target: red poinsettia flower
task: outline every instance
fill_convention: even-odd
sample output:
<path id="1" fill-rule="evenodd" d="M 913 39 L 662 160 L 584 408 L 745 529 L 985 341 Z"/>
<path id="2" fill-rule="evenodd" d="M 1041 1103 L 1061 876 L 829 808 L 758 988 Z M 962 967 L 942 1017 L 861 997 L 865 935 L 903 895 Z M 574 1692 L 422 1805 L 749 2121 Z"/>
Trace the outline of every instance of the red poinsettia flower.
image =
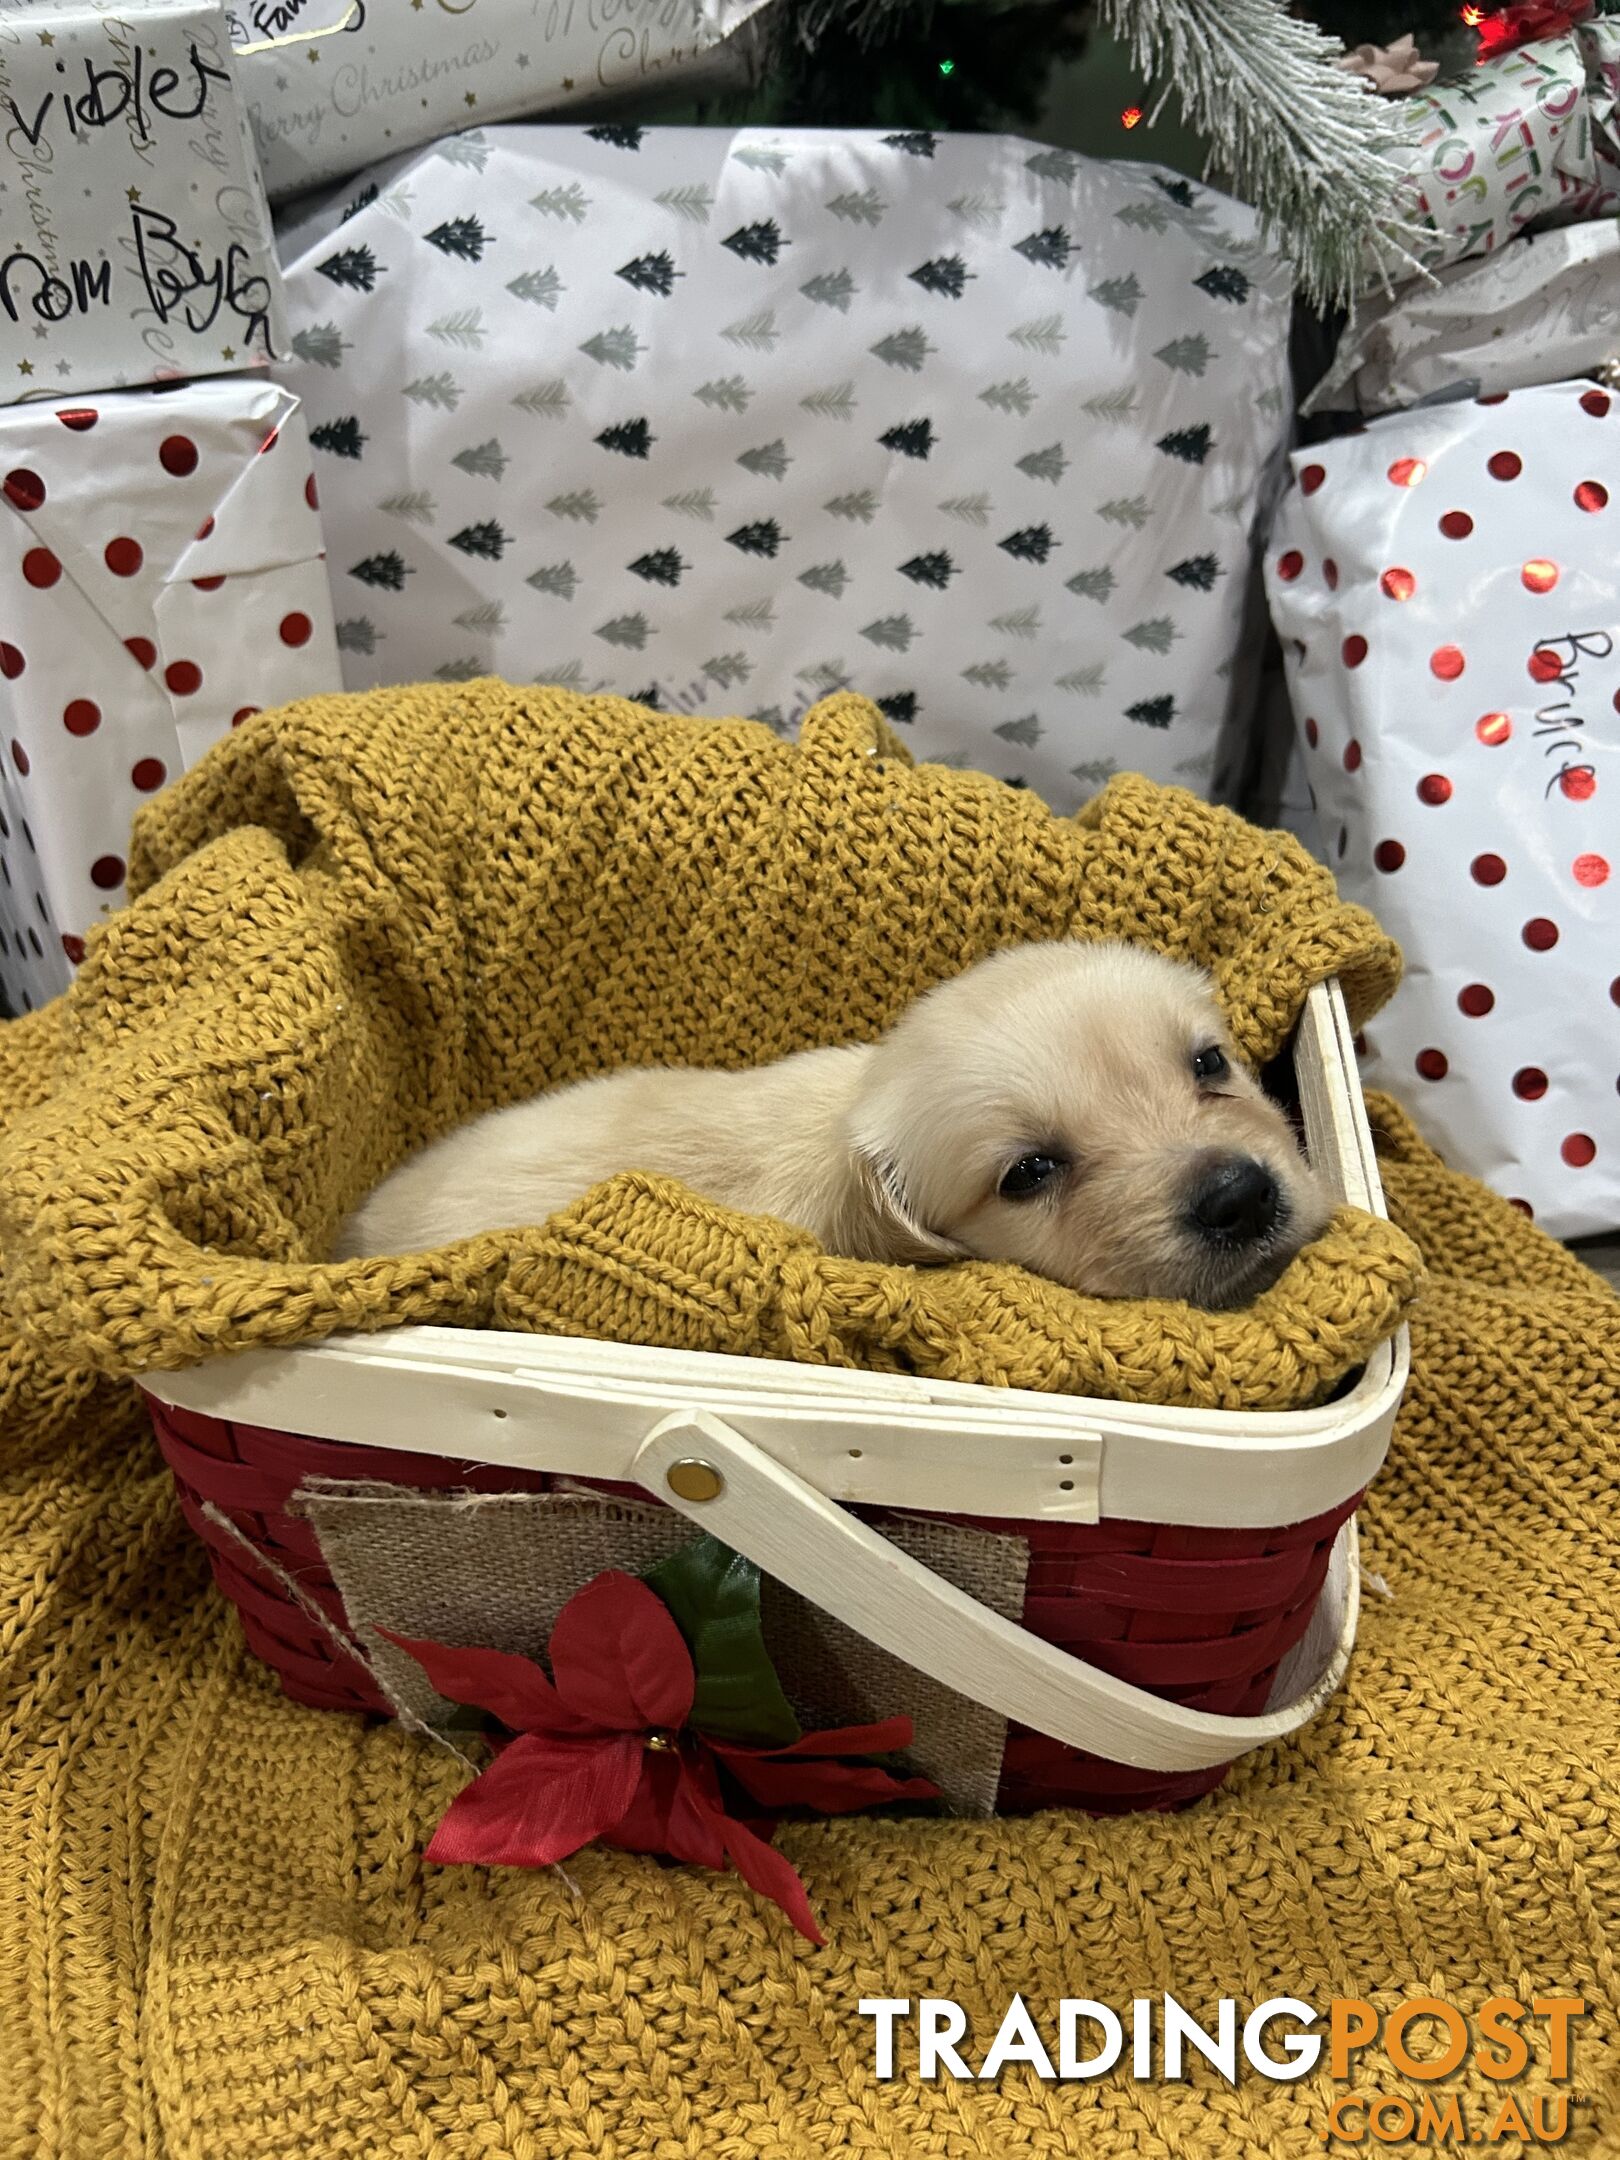
<path id="1" fill-rule="evenodd" d="M 776 1901 L 811 1942 L 822 1942 L 802 1880 L 768 1841 L 779 1808 L 800 1804 L 825 1812 L 847 1812 L 885 1801 L 938 1796 L 924 1778 L 897 1779 L 878 1765 L 827 1759 L 902 1749 L 913 1739 L 909 1717 L 803 1735 L 789 1746 L 752 1748 L 688 1729 L 696 1689 L 692 1657 L 671 1613 L 646 1583 L 614 1570 L 596 1577 L 563 1607 L 548 1642 L 551 1676 L 527 1657 L 487 1649 L 457 1648 L 383 1632 L 416 1659 L 440 1695 L 485 1709 L 512 1733 L 488 1768 L 455 1798 L 425 1851 L 428 1861 L 534 1867 L 555 1864 L 597 1838 L 620 1847 L 719 1868 L 729 1861 L 754 1889 Z M 720 1767 L 760 1806 L 745 1821 L 727 1811 Z"/>
<path id="2" fill-rule="evenodd" d="M 1484 16 L 1473 23 L 1479 40 L 1477 58 L 1479 64 L 1531 42 L 1561 35 L 1593 14 L 1593 0 L 1514 0 L 1514 4 Z"/>

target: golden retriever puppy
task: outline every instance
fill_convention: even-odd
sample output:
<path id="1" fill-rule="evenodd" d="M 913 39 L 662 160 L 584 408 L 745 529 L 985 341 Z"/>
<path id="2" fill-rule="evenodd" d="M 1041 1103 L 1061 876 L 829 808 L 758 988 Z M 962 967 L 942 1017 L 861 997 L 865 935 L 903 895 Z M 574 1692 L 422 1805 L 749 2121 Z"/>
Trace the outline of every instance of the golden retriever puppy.
<path id="1" fill-rule="evenodd" d="M 805 1051 L 752 1071 L 628 1069 L 580 1082 L 480 1117 L 427 1147 L 384 1180 L 342 1227 L 337 1257 L 426 1249 L 481 1231 L 537 1223 L 614 1173 L 634 1169 L 675 1178 L 721 1206 L 802 1225 L 831 1253 L 881 1262 L 937 1263 L 968 1257 L 1012 1262 L 1090 1295 L 1181 1298 L 1210 1308 L 1241 1304 L 1274 1279 L 1332 1211 L 1282 1115 L 1236 1058 L 1207 975 L 1144 947 L 1062 940 L 999 951 L 918 999 L 877 1044 Z"/>

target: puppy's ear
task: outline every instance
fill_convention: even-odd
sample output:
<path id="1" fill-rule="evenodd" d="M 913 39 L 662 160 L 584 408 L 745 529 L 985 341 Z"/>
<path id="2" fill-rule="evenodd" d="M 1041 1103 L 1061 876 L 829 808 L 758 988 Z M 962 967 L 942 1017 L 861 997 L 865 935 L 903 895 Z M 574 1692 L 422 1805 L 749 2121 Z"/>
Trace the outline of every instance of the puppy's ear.
<path id="1" fill-rule="evenodd" d="M 915 1214 L 906 1194 L 891 1156 L 863 1144 L 855 1149 L 857 1201 L 862 1217 L 861 1229 L 874 1254 L 889 1261 L 911 1264 L 936 1264 L 968 1257 L 967 1248 L 927 1228 Z"/>

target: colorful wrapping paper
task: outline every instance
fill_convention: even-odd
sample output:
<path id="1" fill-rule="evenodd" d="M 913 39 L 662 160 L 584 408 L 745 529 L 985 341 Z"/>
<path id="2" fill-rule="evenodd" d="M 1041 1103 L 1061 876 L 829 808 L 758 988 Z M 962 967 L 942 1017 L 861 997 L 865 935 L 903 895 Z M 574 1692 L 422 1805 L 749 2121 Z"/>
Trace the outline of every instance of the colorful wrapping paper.
<path id="1" fill-rule="evenodd" d="M 1403 988 L 1367 1028 L 1365 1077 L 1401 1096 L 1434 1144 L 1563 1237 L 1599 1232 L 1620 1223 L 1620 544 L 1620 399 L 1579 381 L 1388 417 L 1354 436 L 1300 452 L 1267 559 L 1268 585 L 1327 857 L 1346 896 L 1372 907 L 1407 955 Z"/>
<path id="2" fill-rule="evenodd" d="M 671 709 L 736 711 L 789 732 L 814 699 L 842 684 L 876 697 L 919 755 L 980 767 L 1072 809 L 1118 768 L 1219 791 L 1223 723 L 1247 707 L 1235 675 L 1251 578 L 1250 525 L 1288 430 L 1288 272 L 1259 247 L 1251 212 L 1153 167 L 1094 162 L 1006 137 L 515 127 L 452 139 L 358 190 L 355 215 L 315 228 L 290 266 L 295 384 L 311 415 L 348 684 L 492 674 L 616 690 Z"/>
<path id="3" fill-rule="evenodd" d="M 0 15 L 0 403 L 260 366 L 283 342 L 280 286 L 262 183 L 238 90 L 224 14 L 215 0 L 10 0 Z"/>
<path id="4" fill-rule="evenodd" d="M 74 404 L 32 405 L 0 414 L 0 525 L 0 983 L 14 1012 L 40 1003 L 64 988 L 87 926 L 121 902 L 130 822 L 137 806 L 255 710 L 338 686 L 338 670 L 313 476 L 297 399 L 269 383 L 227 378 L 162 393 L 122 393 Z"/>
<path id="5" fill-rule="evenodd" d="M 275 201 L 430 141 L 449 130 L 581 106 L 747 66 L 752 49 L 738 36 L 767 0 L 429 0 L 233 0 L 240 69 L 269 194 Z"/>
<path id="6" fill-rule="evenodd" d="M 1410 145 L 1399 154 L 1393 209 L 1415 229 L 1405 242 L 1408 260 L 1383 243 L 1368 246 L 1368 287 L 1404 282 L 1414 262 L 1429 272 L 1472 256 L 1491 253 L 1527 227 L 1597 217 L 1620 207 L 1620 151 L 1616 148 L 1615 103 L 1620 74 L 1620 23 L 1599 20 L 1556 38 L 1540 40 L 1482 64 L 1458 82 L 1445 83 L 1403 101 L 1413 124 Z"/>

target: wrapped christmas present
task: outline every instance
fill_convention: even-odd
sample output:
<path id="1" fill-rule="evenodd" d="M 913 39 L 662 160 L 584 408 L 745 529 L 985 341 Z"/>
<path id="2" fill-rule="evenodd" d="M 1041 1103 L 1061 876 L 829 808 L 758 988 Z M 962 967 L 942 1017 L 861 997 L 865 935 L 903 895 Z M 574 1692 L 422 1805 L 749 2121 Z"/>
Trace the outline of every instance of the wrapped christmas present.
<path id="1" fill-rule="evenodd" d="M 1429 272 L 1469 257 L 1492 253 L 1528 227 L 1609 215 L 1620 205 L 1620 155 L 1615 146 L 1615 91 L 1620 69 L 1620 22 L 1596 21 L 1488 59 L 1462 79 L 1418 92 L 1405 102 L 1412 119 L 1411 144 L 1400 152 L 1393 208 L 1407 228 L 1404 255 L 1385 242 L 1369 245 L 1367 284 L 1387 286 L 1410 277 L 1414 263 Z"/>
<path id="2" fill-rule="evenodd" d="M 270 198 L 275 201 L 430 141 L 449 130 L 581 106 L 748 72 L 757 57 L 745 29 L 767 0 L 519 0 L 444 0 L 424 9 L 421 0 L 232 0 L 239 67 Z"/>
<path id="3" fill-rule="evenodd" d="M 1470 396 L 1570 378 L 1620 357 L 1620 226 L 1611 218 L 1514 238 L 1489 257 L 1443 269 L 1433 284 L 1415 281 L 1392 295 L 1366 300 L 1343 335 L 1331 369 L 1306 402 L 1306 411 L 1356 409 L 1367 415 L 1409 406 L 1431 399 Z"/>
<path id="4" fill-rule="evenodd" d="M 1251 574 L 1250 526 L 1288 425 L 1288 271 L 1258 246 L 1252 213 L 1176 176 L 995 137 L 613 129 L 510 128 L 450 140 L 362 190 L 358 209 L 289 265 L 294 383 L 311 415 L 346 678 L 350 686 L 486 674 L 614 690 L 672 710 L 734 709 L 788 731 L 816 698 L 844 684 L 876 698 L 917 755 L 981 767 L 1072 809 L 1117 767 L 1213 787 Z"/>
<path id="5" fill-rule="evenodd" d="M 1387 417 L 1354 436 L 1300 452 L 1268 555 L 1266 575 L 1329 862 L 1347 896 L 1370 906 L 1405 949 L 1404 986 L 1367 1032 L 1366 1078 L 1401 1095 L 1436 1145 L 1563 1237 L 1620 1224 L 1620 820 L 1620 552 L 1609 523 L 1620 516 L 1620 400 L 1576 381 Z"/>
<path id="6" fill-rule="evenodd" d="M 265 381 L 223 378 L 164 392 L 116 393 L 78 404 L 33 404 L 0 414 L 5 541 L 0 563 L 0 985 L 13 1012 L 37 1005 L 64 988 L 87 926 L 122 900 L 130 822 L 137 807 L 254 711 L 337 686 L 338 670 L 311 462 L 296 398 Z"/>
<path id="7" fill-rule="evenodd" d="M 7 0 L 0 28 L 0 403 L 259 367 L 282 344 L 280 286 L 264 193 L 239 91 L 224 13 L 215 0 Z"/>

